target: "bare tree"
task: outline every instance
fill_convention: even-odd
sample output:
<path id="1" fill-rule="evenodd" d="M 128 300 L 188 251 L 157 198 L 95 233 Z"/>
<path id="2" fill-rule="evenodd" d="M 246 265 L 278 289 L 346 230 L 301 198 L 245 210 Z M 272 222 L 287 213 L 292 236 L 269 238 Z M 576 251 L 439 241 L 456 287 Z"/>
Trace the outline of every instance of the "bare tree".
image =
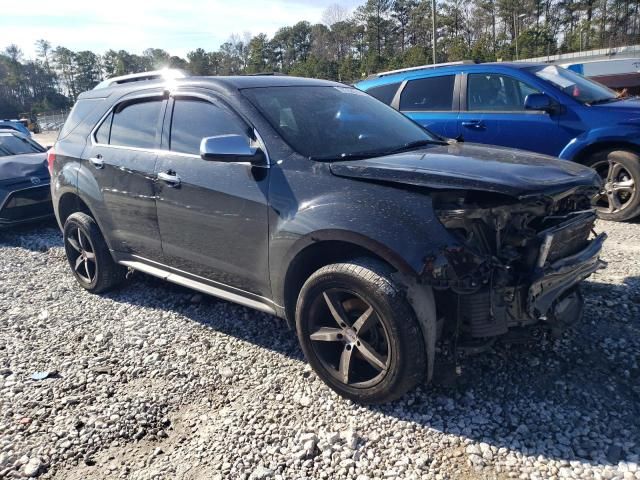
<path id="1" fill-rule="evenodd" d="M 322 23 L 330 27 L 337 23 L 347 21 L 349 16 L 349 12 L 345 8 L 338 4 L 332 4 L 325 9 L 322 15 Z"/>

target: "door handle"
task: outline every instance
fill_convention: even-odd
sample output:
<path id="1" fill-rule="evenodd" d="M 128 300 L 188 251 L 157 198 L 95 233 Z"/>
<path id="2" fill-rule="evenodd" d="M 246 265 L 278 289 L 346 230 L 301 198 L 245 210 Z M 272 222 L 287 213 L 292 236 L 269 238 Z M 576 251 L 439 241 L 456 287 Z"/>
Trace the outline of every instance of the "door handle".
<path id="1" fill-rule="evenodd" d="M 176 187 L 180 185 L 181 181 L 180 177 L 174 172 L 170 170 L 166 172 L 161 172 L 157 174 L 157 178 L 162 181 L 166 183 L 171 187 Z"/>
<path id="2" fill-rule="evenodd" d="M 480 120 L 472 120 L 468 121 L 464 121 L 460 124 L 464 127 L 465 127 L 478 130 L 482 130 L 486 128 L 484 123 Z"/>
<path id="3" fill-rule="evenodd" d="M 104 166 L 104 161 L 101 154 L 99 154 L 94 157 L 89 157 L 89 162 L 97 169 L 102 169 Z"/>

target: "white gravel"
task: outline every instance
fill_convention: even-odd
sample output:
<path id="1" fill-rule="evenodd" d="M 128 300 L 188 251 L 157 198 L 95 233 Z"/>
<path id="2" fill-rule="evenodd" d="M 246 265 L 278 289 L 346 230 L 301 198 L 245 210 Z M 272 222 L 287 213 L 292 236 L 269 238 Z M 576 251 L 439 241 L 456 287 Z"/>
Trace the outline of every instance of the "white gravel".
<path id="1" fill-rule="evenodd" d="M 591 279 L 584 288 L 587 301 L 585 323 L 556 340 L 545 339 L 528 346 L 496 345 L 490 352 L 463 360 L 463 372 L 455 387 L 422 387 L 392 405 L 373 408 L 356 405 L 335 395 L 317 379 L 303 360 L 293 332 L 278 319 L 137 274 L 124 288 L 100 297 L 81 291 L 68 271 L 58 230 L 47 226 L 0 234 L 0 478 L 30 477 L 78 480 L 88 478 L 246 479 L 505 478 L 567 478 L 640 480 L 640 224 L 599 223 L 610 235 L 604 255 L 610 267 Z"/>

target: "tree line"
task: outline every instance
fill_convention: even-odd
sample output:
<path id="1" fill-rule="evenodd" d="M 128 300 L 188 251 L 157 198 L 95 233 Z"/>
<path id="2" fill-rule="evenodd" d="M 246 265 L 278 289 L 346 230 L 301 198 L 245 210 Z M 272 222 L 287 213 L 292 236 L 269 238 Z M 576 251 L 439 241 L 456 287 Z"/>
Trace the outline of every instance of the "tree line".
<path id="1" fill-rule="evenodd" d="M 90 51 L 73 51 L 63 46 L 54 46 L 44 38 L 36 42 L 36 59 L 26 59 L 17 45 L 8 45 L 0 55 L 0 116 L 14 116 L 23 112 L 33 113 L 70 107 L 81 92 L 92 88 L 104 78 L 166 67 L 182 68 L 196 75 L 227 75 L 278 72 L 293 75 L 331 79 L 349 83 L 381 70 L 420 65 L 433 62 L 432 0 L 367 0 L 351 13 L 338 4 L 325 9 L 321 23 L 314 24 L 304 21 L 280 28 L 270 39 L 265 33 L 233 35 L 216 50 L 195 49 L 182 58 L 156 48 L 148 48 L 140 54 L 111 50 L 100 54 Z M 436 62 L 463 60 L 492 61 L 541 56 L 598 48 L 606 48 L 640 43 L 640 0 L 438 0 L 436 4 Z"/>

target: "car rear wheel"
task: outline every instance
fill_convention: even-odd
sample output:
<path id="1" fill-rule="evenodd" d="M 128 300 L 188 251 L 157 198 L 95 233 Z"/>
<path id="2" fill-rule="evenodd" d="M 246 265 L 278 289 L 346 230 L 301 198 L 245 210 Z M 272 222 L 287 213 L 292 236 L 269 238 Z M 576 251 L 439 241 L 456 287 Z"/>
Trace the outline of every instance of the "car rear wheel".
<path id="1" fill-rule="evenodd" d="M 125 268 L 115 263 L 97 224 L 93 218 L 85 213 L 78 212 L 69 216 L 65 223 L 63 233 L 65 252 L 72 271 L 78 282 L 85 289 L 93 293 L 99 293 L 109 290 L 124 280 L 126 272 Z"/>
<path id="2" fill-rule="evenodd" d="M 599 217 L 606 220 L 619 221 L 629 220 L 640 214 L 640 191 L 637 187 L 640 183 L 640 158 L 636 153 L 623 150 L 602 151 L 594 155 L 584 163 L 595 169 L 602 178 L 604 183 L 603 188 L 596 200 L 596 206 Z"/>
<path id="3" fill-rule="evenodd" d="M 383 263 L 367 259 L 361 259 L 346 263 L 332 264 L 319 269 L 306 281 L 299 295 L 296 312 L 296 323 L 298 338 L 307 359 L 320 378 L 339 394 L 355 401 L 365 403 L 382 403 L 391 401 L 401 396 L 425 378 L 426 357 L 423 337 L 414 312 L 404 294 L 391 277 L 391 269 Z"/>

